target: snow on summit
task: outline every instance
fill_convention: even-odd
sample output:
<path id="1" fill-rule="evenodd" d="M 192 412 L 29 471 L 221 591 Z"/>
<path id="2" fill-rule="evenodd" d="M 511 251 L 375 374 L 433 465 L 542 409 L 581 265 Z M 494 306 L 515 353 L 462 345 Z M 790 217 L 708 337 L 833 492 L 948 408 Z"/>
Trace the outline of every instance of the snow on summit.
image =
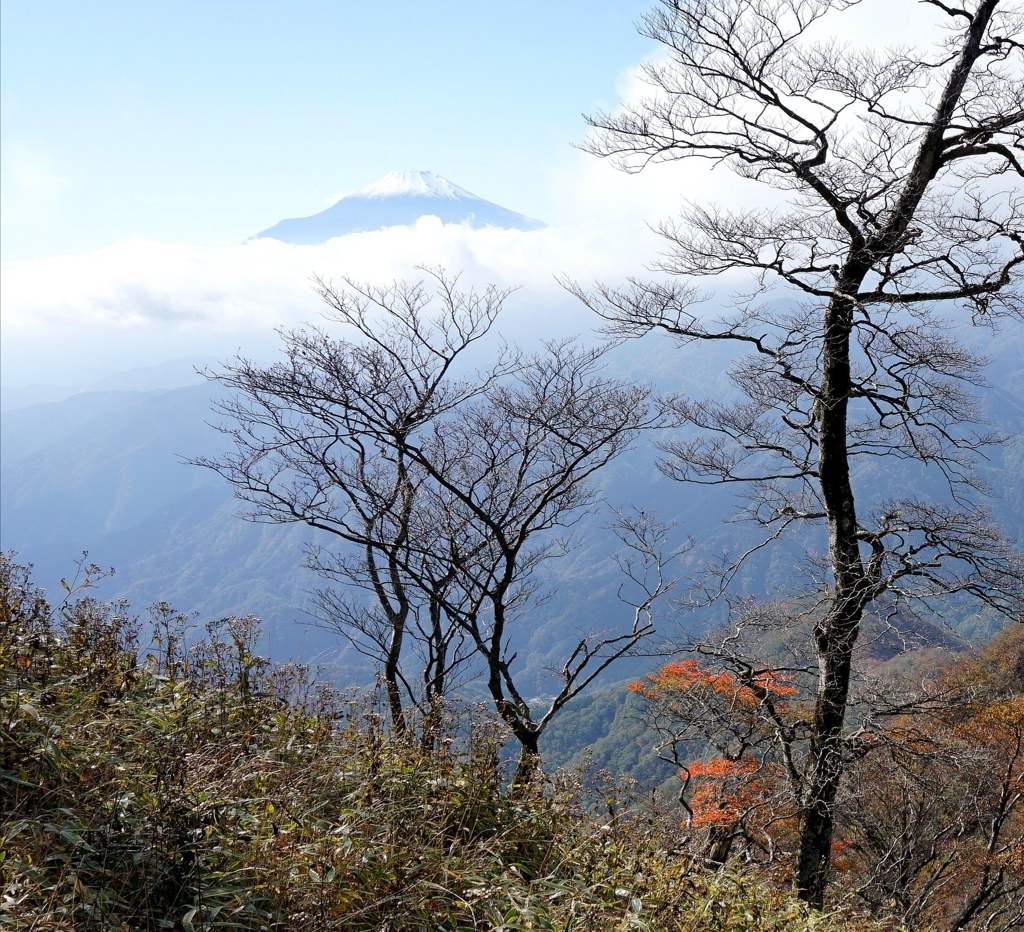
<path id="1" fill-rule="evenodd" d="M 444 197 L 449 199 L 470 198 L 477 197 L 464 189 L 453 184 L 445 178 L 431 171 L 393 171 L 370 185 L 356 192 L 356 196 L 378 198 L 404 195 L 415 196 Z"/>
<path id="2" fill-rule="evenodd" d="M 464 224 L 478 228 L 489 226 L 527 231 L 543 228 L 542 222 L 507 209 L 477 196 L 431 171 L 393 171 L 370 185 L 342 198 L 326 210 L 308 217 L 283 220 L 256 235 L 258 239 L 266 237 L 298 245 L 317 245 L 335 237 L 389 227 L 414 224 L 421 216 L 436 216 L 444 223 Z"/>

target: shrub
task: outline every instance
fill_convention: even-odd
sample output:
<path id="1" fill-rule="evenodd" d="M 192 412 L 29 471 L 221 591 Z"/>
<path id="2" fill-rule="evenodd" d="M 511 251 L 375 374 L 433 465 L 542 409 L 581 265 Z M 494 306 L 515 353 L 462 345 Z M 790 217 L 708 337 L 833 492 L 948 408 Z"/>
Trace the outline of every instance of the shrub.
<path id="1" fill-rule="evenodd" d="M 182 617 L 159 605 L 152 616 L 157 639 L 149 652 L 139 652 L 140 625 L 123 606 L 75 596 L 52 608 L 23 569 L 6 557 L 0 560 L 0 725 L 2 729 L 0 855 L 3 891 L 0 916 L 36 930 L 282 929 L 303 930 L 635 930 L 844 929 L 869 928 L 816 914 L 742 871 L 706 872 L 674 846 L 678 829 L 637 805 L 618 805 L 602 820 L 581 801 L 593 797 L 578 774 L 540 775 L 526 791 L 509 792 L 501 754 L 505 728 L 470 707 L 452 711 L 434 748 L 391 732 L 374 697 L 346 698 L 316 685 L 302 667 L 271 667 L 251 651 L 258 629 L 254 619 L 226 619 L 207 626 L 205 638 L 185 649 Z"/>

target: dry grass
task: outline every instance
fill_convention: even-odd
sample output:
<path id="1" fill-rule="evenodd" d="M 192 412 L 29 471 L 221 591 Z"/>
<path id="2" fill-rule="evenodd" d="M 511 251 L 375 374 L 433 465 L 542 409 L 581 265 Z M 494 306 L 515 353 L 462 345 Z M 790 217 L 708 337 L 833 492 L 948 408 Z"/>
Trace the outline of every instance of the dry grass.
<path id="1" fill-rule="evenodd" d="M 693 867 L 659 820 L 637 806 L 602 821 L 587 808 L 579 777 L 559 774 L 518 795 L 509 794 L 499 752 L 506 736 L 487 716 L 455 715 L 433 749 L 389 733 L 371 701 L 349 702 L 314 686 L 302 668 L 271 669 L 251 652 L 253 620 L 235 618 L 209 627 L 206 638 L 188 651 L 181 649 L 181 619 L 161 606 L 154 617 L 161 638 L 149 654 L 138 652 L 138 627 L 123 608 L 81 599 L 52 609 L 32 587 L 28 574 L 5 558 L 0 566 L 0 728 L 2 734 L 0 822 L 1 927 L 40 930 L 351 930 L 355 932 L 499 930 L 851 930 L 876 926 L 808 913 L 788 895 L 741 872 L 710 873 Z"/>

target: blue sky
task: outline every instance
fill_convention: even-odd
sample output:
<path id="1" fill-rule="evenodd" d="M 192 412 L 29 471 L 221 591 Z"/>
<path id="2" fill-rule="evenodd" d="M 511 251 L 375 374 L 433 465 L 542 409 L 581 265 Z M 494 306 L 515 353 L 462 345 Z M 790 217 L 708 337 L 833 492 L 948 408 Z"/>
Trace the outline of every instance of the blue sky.
<path id="1" fill-rule="evenodd" d="M 649 225 L 672 218 L 685 200 L 713 201 L 747 210 L 764 194 L 755 183 L 693 161 L 653 167 L 631 176 L 572 147 L 587 134 L 583 115 L 644 93 L 637 67 L 656 47 L 635 30 L 650 0 L 497 0 L 369 3 L 364 0 L 0 0 L 0 257 L 2 261 L 0 375 L 4 388 L 37 385 L 85 386 L 110 373 L 178 360 L 204 363 L 240 352 L 266 356 L 277 344 L 275 329 L 316 320 L 319 306 L 309 284 L 313 274 L 378 282 L 417 275 L 417 264 L 464 271 L 466 283 L 520 286 L 503 329 L 514 339 L 584 334 L 597 324 L 555 282 L 560 274 L 585 282 L 643 276 L 663 245 Z M 282 219 L 316 213 L 341 196 L 400 169 L 435 171 L 474 194 L 551 224 L 540 232 L 477 230 L 434 222 L 338 238 L 322 246 L 298 247 L 248 237 Z M 845 38 L 921 37 L 922 3 L 866 0 L 836 23 Z"/>
<path id="2" fill-rule="evenodd" d="M 392 169 L 432 169 L 487 199 L 545 219 L 560 208 L 552 200 L 551 170 L 586 132 L 581 113 L 617 102 L 617 80 L 652 47 L 633 27 L 649 3 L 533 0 L 458 2 L 267 0 L 121 0 L 4 0 L 2 7 L 2 254 L 5 259 L 31 259 L 84 251 L 134 238 L 208 245 L 239 239 L 280 219 L 322 210 L 330 197 L 363 186 Z"/>

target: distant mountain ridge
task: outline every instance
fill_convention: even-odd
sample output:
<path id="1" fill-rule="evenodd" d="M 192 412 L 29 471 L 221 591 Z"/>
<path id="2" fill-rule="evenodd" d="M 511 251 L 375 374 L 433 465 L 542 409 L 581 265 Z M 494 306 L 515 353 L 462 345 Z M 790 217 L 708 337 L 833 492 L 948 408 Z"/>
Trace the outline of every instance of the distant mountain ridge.
<path id="1" fill-rule="evenodd" d="M 422 216 L 435 216 L 445 223 L 467 224 L 476 228 L 489 226 L 527 231 L 540 229 L 547 225 L 542 222 L 507 209 L 477 196 L 431 171 L 394 171 L 353 194 L 343 197 L 330 207 L 312 216 L 283 220 L 256 235 L 256 238 L 271 238 L 295 245 L 318 245 L 336 237 L 358 232 L 367 232 L 387 227 L 413 224 Z"/>
<path id="2" fill-rule="evenodd" d="M 0 549 L 19 551 L 19 559 L 36 565 L 36 579 L 59 595 L 59 580 L 73 569 L 73 560 L 86 547 L 97 563 L 119 570 L 96 594 L 103 598 L 127 597 L 139 610 L 159 599 L 206 619 L 251 612 L 265 619 L 266 649 L 279 659 L 320 660 L 326 657 L 353 682 L 366 681 L 361 659 L 326 631 L 308 628 L 308 591 L 318 585 L 317 577 L 301 568 L 303 544 L 319 539 L 303 525 L 266 525 L 237 519 L 242 507 L 219 475 L 183 463 L 191 457 L 219 455 L 227 441 L 206 423 L 220 420 L 211 410 L 219 388 L 208 382 L 163 389 L 174 373 L 162 368 L 108 378 L 109 387 L 134 386 L 149 390 L 89 392 L 56 402 L 6 411 L 0 422 Z M 607 533 L 607 511 L 585 515 L 572 536 L 579 548 L 539 570 L 537 579 L 547 600 L 516 622 L 515 645 L 537 695 L 545 695 L 547 672 L 578 629 L 608 629 L 622 620 L 615 538 Z M 681 577 L 724 552 L 738 553 L 750 525 L 731 519 L 736 504 L 731 488 L 692 490 L 666 479 L 653 465 L 658 451 L 643 442 L 607 469 L 597 492 L 613 508 L 637 504 L 669 521 L 678 520 L 680 540 L 693 536 L 697 545 L 680 559 Z M 997 389 L 979 390 L 979 411 L 997 430 L 1017 439 L 992 451 L 981 466 L 982 478 L 994 493 L 988 502 L 999 524 L 1009 535 L 1024 539 L 1024 327 L 1007 327 L 999 336 L 984 334 L 975 350 L 994 359 L 986 373 Z M 623 344 L 607 359 L 612 377 L 653 381 L 655 388 L 727 398 L 730 355 L 725 348 L 678 347 L 667 341 Z M 868 511 L 893 494 L 930 498 L 946 494 L 941 478 L 905 466 L 897 460 L 867 458 L 856 467 L 862 507 Z M 736 592 L 770 597 L 800 573 L 805 547 L 818 547 L 820 540 L 795 537 L 749 561 L 736 578 Z M 638 657 L 617 667 L 616 677 L 640 676 L 652 664 Z M 670 623 L 683 627 L 703 620 L 681 615 Z"/>

